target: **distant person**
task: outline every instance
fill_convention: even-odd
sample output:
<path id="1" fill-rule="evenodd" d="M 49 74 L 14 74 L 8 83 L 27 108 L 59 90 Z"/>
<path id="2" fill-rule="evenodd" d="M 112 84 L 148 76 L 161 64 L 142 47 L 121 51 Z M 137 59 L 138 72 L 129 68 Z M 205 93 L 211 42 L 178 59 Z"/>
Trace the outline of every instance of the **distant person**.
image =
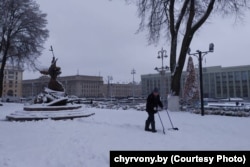
<path id="1" fill-rule="evenodd" d="M 239 102 L 237 100 L 236 102 L 236 106 L 239 106 Z"/>
<path id="2" fill-rule="evenodd" d="M 163 105 L 161 101 L 160 100 L 159 92 L 158 88 L 155 88 L 152 93 L 148 96 L 146 106 L 146 110 L 148 114 L 148 117 L 145 123 L 145 131 L 151 131 L 155 133 L 156 132 L 157 132 L 155 128 L 155 123 L 154 114 L 157 113 L 157 108 L 159 107 L 163 108 Z M 149 128 L 150 124 L 152 129 Z"/>

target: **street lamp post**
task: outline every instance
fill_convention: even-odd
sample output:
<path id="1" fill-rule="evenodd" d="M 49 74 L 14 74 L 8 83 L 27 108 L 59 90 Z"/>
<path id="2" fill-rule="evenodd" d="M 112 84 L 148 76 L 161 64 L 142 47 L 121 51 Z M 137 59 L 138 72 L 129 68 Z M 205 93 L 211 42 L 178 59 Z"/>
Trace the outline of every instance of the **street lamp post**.
<path id="1" fill-rule="evenodd" d="M 112 86 L 111 88 L 112 84 L 111 82 L 113 79 L 113 77 L 111 76 L 106 77 L 108 78 L 108 96 L 110 96 L 110 100 L 112 101 Z"/>
<path id="2" fill-rule="evenodd" d="M 200 82 L 200 95 L 201 111 L 201 116 L 204 116 L 204 106 L 203 91 L 203 80 L 202 65 L 202 60 L 204 56 L 210 52 L 213 52 L 214 50 L 214 45 L 215 44 L 211 43 L 209 45 L 209 51 L 203 51 L 203 52 L 199 50 L 196 51 L 196 53 L 191 53 L 190 54 L 191 50 L 189 47 L 188 54 L 191 55 L 198 57 L 199 65 L 199 73 L 200 75 L 199 74 L 200 78 L 199 76 Z"/>
<path id="3" fill-rule="evenodd" d="M 160 85 L 161 95 L 164 103 L 164 105 L 166 101 L 164 100 L 166 100 L 165 95 L 166 92 L 164 84 L 164 77 L 167 70 L 169 70 L 169 67 L 168 66 L 164 66 L 164 58 L 165 58 L 169 57 L 167 55 L 167 51 L 162 48 L 159 52 L 158 50 L 158 54 L 157 58 L 160 59 L 161 59 L 162 63 L 162 66 L 160 68 L 156 67 L 155 66 L 155 70 L 159 72 L 161 76 L 161 81 Z"/>
<path id="4" fill-rule="evenodd" d="M 134 76 L 136 73 L 135 69 L 132 69 L 131 73 L 133 76 L 133 82 L 132 86 L 133 96 L 133 105 L 135 102 L 135 93 L 134 84 L 135 86 Z"/>

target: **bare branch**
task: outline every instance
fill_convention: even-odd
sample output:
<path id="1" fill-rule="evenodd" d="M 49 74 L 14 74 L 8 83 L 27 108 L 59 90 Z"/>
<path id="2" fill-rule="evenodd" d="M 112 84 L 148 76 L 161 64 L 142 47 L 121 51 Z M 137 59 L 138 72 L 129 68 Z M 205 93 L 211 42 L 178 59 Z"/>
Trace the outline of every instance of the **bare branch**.
<path id="1" fill-rule="evenodd" d="M 189 0 L 185 0 L 185 2 L 183 4 L 181 11 L 179 15 L 175 26 L 176 28 L 175 27 L 176 31 L 179 31 L 179 29 L 181 22 L 182 22 L 187 9 L 188 3 L 191 1 Z"/>
<path id="2" fill-rule="evenodd" d="M 212 12 L 215 1 L 216 0 L 210 0 L 210 2 L 205 13 L 196 24 L 193 25 L 192 29 L 192 33 L 196 32 L 208 18 L 211 13 Z"/>
<path id="3" fill-rule="evenodd" d="M 0 53 L 2 60 L 0 71 L 0 96 L 2 95 L 3 71 L 6 64 L 9 61 L 23 67 L 26 65 L 29 66 L 35 62 L 40 55 L 43 48 L 43 44 L 48 37 L 48 31 L 46 28 L 47 22 L 46 18 L 46 14 L 42 13 L 39 9 L 39 7 L 34 0 L 1 0 L 0 3 Z"/>
<path id="4" fill-rule="evenodd" d="M 141 20 L 139 28 L 139 32 L 147 28 L 148 32 L 148 39 L 149 43 L 157 43 L 162 36 L 162 32 L 165 32 L 167 36 L 165 40 L 170 41 L 170 67 L 172 74 L 172 78 L 171 87 L 172 91 L 178 95 L 180 90 L 180 81 L 183 68 L 185 63 L 187 51 L 195 33 L 200 29 L 212 14 L 216 15 L 225 16 L 232 15 L 239 19 L 243 17 L 244 11 L 249 9 L 250 1 L 246 0 L 137 0 L 138 11 L 139 15 L 138 15 Z M 181 48 L 179 54 L 178 64 L 176 66 L 177 48 L 179 39 L 181 42 Z"/>

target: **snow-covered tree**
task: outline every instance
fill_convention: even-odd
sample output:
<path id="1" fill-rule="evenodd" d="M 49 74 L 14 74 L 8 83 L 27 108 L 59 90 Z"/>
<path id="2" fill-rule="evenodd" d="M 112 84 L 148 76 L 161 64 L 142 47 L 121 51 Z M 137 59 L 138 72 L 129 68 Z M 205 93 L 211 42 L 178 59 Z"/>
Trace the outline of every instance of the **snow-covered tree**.
<path id="1" fill-rule="evenodd" d="M 183 98 L 186 103 L 188 104 L 192 104 L 198 100 L 199 98 L 199 89 L 196 75 L 194 66 L 192 57 L 190 56 L 188 59 L 187 71 L 186 80 L 185 78 L 184 93 Z"/>
<path id="2" fill-rule="evenodd" d="M 4 70 L 7 62 L 10 62 L 17 65 L 21 67 L 26 66 L 24 65 L 33 67 L 38 58 L 41 54 L 42 48 L 43 50 L 43 45 L 47 38 L 48 38 L 49 32 L 46 27 L 47 23 L 46 17 L 47 15 L 40 10 L 38 4 L 33 0 L 0 0 L 0 63 L 1 61 L 0 70 L 0 98 L 2 95 L 4 74 Z"/>

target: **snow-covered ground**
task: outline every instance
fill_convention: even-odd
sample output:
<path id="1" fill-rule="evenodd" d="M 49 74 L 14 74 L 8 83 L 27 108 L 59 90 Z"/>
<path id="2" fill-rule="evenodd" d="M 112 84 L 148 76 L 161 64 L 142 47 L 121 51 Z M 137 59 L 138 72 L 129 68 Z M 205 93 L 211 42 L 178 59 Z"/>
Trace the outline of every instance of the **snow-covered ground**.
<path id="1" fill-rule="evenodd" d="M 250 150 L 250 132 L 249 134 L 250 121 L 250 117 L 232 117 L 207 115 L 203 117 L 199 115 L 182 112 L 170 112 L 171 117 L 175 126 L 179 128 L 179 131 L 166 130 L 166 135 L 163 135 L 161 125 L 158 117 L 156 114 L 156 124 L 158 133 L 144 132 L 144 125 L 147 116 L 146 112 L 131 110 L 111 110 L 105 109 L 85 108 L 86 111 L 91 111 L 97 114 L 88 118 L 80 118 L 72 120 L 62 121 L 45 120 L 41 121 L 19 122 L 11 122 L 5 121 L 5 116 L 16 110 L 19 110 L 24 106 L 20 104 L 6 104 L 5 102 L 4 106 L 0 106 L 0 167 L 94 167 L 109 167 L 109 151 L 112 150 Z M 166 111 L 160 113 L 166 129 L 171 128 L 170 124 Z"/>

